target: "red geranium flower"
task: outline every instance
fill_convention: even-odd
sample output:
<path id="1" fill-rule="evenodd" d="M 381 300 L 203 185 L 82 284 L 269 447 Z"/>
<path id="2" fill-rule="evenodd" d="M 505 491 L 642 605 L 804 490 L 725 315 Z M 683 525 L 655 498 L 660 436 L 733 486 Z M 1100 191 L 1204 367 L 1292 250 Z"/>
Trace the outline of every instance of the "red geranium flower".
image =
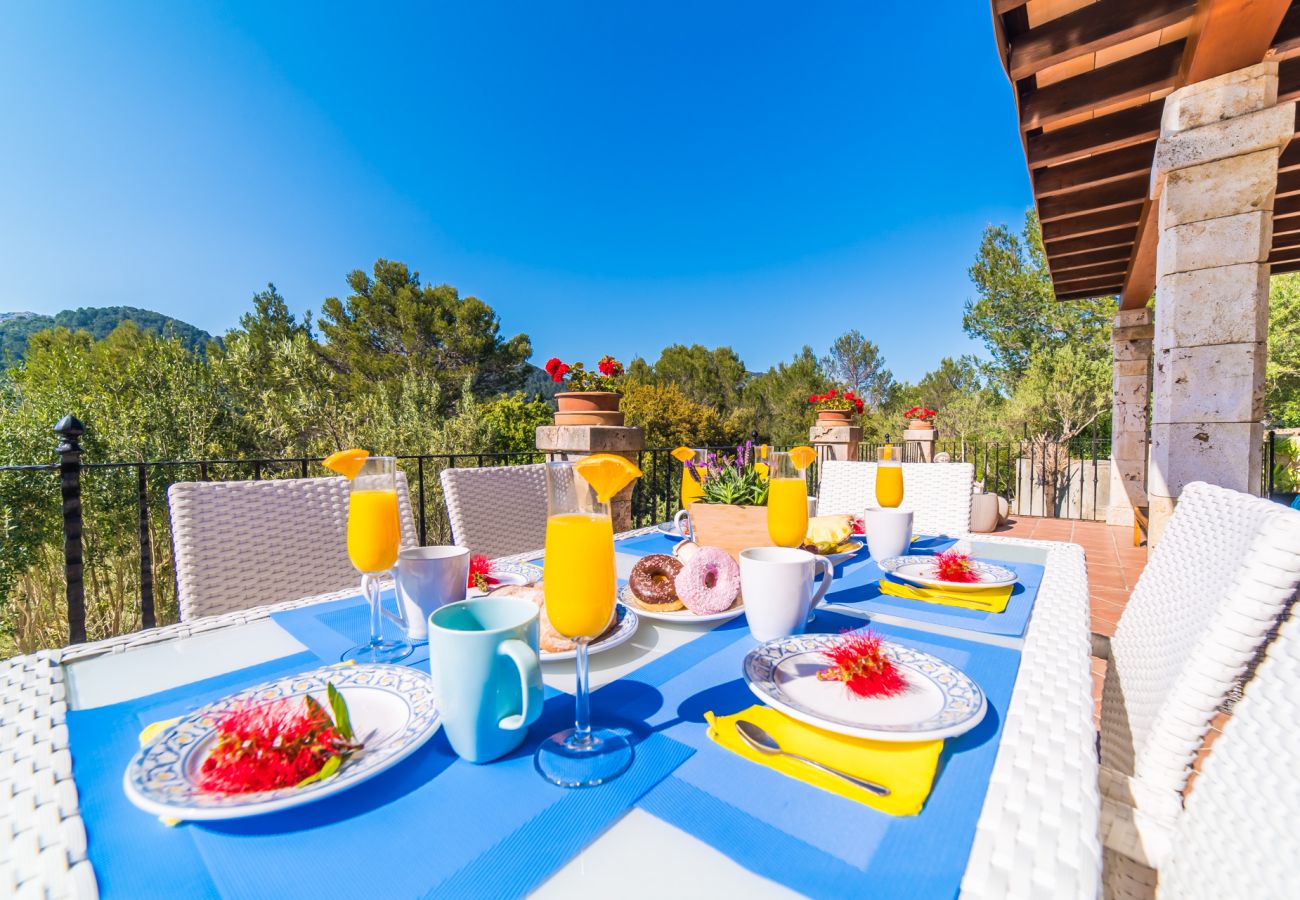
<path id="1" fill-rule="evenodd" d="M 858 413 L 862 413 L 864 409 L 864 402 L 860 399 L 856 399 L 855 402 L 856 409 Z"/>
<path id="2" fill-rule="evenodd" d="M 610 355 L 606 355 L 599 360 L 598 367 L 602 375 L 613 377 L 622 374 L 623 368 L 622 364 Z"/>
<path id="3" fill-rule="evenodd" d="M 808 400 L 810 404 L 818 402 L 819 398 L 817 395 L 809 395 Z"/>
<path id="4" fill-rule="evenodd" d="M 837 389 L 831 388 L 826 395 L 825 395 L 827 399 L 834 399 L 837 395 Z"/>
<path id="5" fill-rule="evenodd" d="M 548 375 L 554 377 L 557 370 L 564 366 L 560 359 L 553 357 L 546 362 L 544 369 Z"/>
<path id="6" fill-rule="evenodd" d="M 484 555 L 471 555 L 467 588 L 475 588 L 486 592 L 496 585 L 498 580 L 491 576 L 491 564 L 489 558 Z"/>

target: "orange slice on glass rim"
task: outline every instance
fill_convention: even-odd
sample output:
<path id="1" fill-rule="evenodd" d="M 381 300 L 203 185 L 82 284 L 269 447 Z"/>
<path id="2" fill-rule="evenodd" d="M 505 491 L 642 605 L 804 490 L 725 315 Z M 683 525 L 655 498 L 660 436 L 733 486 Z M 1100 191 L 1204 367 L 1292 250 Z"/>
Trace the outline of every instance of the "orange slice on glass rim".
<path id="1" fill-rule="evenodd" d="M 671 456 L 678 461 L 684 464 L 689 461 L 693 460 L 695 455 L 695 451 L 689 447 L 681 446 L 671 451 Z"/>
<path id="2" fill-rule="evenodd" d="M 578 474 L 593 487 L 600 502 L 606 503 L 621 490 L 636 479 L 642 476 L 641 470 L 634 464 L 623 457 L 612 454 L 595 454 L 578 460 L 574 465 Z"/>
<path id="3" fill-rule="evenodd" d="M 808 467 L 816 459 L 816 452 L 813 448 L 806 446 L 797 446 L 788 451 L 791 460 L 797 469 L 802 470 Z"/>
<path id="4" fill-rule="evenodd" d="M 323 461 L 322 465 L 327 469 L 345 477 L 349 480 L 353 480 L 356 476 L 369 456 L 369 451 L 363 449 L 351 448 L 333 453 Z"/>

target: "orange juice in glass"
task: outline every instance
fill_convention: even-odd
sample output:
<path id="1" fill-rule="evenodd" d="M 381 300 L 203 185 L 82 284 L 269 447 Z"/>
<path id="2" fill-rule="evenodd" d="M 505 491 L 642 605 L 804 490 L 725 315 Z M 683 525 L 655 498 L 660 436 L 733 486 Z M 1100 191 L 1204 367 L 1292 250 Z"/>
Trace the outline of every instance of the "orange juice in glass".
<path id="1" fill-rule="evenodd" d="M 543 583 L 547 616 L 558 632 L 572 639 L 596 637 L 605 629 L 613 612 L 616 589 L 612 521 L 609 515 L 576 512 L 553 515 L 547 518 Z"/>
<path id="2" fill-rule="evenodd" d="M 680 491 L 681 508 L 685 508 L 703 497 L 703 480 L 705 476 L 705 451 L 683 447 L 679 447 L 672 451 L 672 456 L 682 464 L 682 471 Z M 694 473 L 691 472 L 694 464 Z"/>
<path id="3" fill-rule="evenodd" d="M 771 475 L 768 486 L 767 515 L 768 535 L 777 546 L 788 547 L 797 547 L 804 543 L 808 527 L 808 503 L 806 479 L 788 453 L 772 453 L 769 462 Z"/>
<path id="4" fill-rule="evenodd" d="M 597 454 L 578 460 L 546 463 L 548 513 L 545 544 L 543 588 L 546 614 L 555 629 L 576 642 L 575 726 L 543 740 L 534 757 L 535 768 L 548 781 L 568 788 L 601 784 L 621 775 L 632 764 L 633 748 L 625 736 L 612 729 L 592 729 L 589 719 L 588 643 L 604 631 L 615 612 L 616 583 L 610 499 L 642 473 L 626 459 L 608 454 Z"/>
<path id="5" fill-rule="evenodd" d="M 896 508 L 901 504 L 904 494 L 903 476 L 900 462 L 891 460 L 881 460 L 877 465 L 875 488 L 876 499 L 880 506 L 886 508 Z"/>
<path id="6" fill-rule="evenodd" d="M 361 573 L 381 573 L 391 569 L 397 558 L 400 542 L 400 530 L 397 495 L 396 490 L 363 489 L 350 493 L 347 529 L 347 547 L 350 561 Z"/>
<path id="7" fill-rule="evenodd" d="M 396 477 L 396 460 L 392 457 L 368 456 L 351 479 L 347 529 L 347 550 L 350 561 L 362 576 L 361 586 L 370 606 L 371 633 L 369 643 L 343 653 L 342 660 L 363 663 L 394 662 L 410 654 L 414 647 L 405 640 L 385 640 L 381 632 L 382 611 L 378 577 L 391 569 L 397 559 L 401 536 Z M 406 627 L 403 604 L 397 603 L 398 623 Z"/>

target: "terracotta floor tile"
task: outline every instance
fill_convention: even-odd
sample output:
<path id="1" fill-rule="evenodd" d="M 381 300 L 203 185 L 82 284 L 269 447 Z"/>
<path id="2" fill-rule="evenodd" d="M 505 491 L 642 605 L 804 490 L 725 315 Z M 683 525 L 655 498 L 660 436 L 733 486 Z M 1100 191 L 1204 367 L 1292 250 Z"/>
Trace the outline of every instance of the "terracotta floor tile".
<path id="1" fill-rule="evenodd" d="M 1108 573 L 1110 572 L 1095 571 L 1090 569 L 1088 573 L 1088 581 L 1090 590 L 1098 588 L 1109 588 L 1129 590 L 1126 580 L 1122 572 Z"/>
<path id="2" fill-rule="evenodd" d="M 1114 636 L 1116 628 L 1116 623 L 1105 619 L 1094 618 L 1092 622 L 1092 628 L 1094 632 L 1110 637 Z"/>

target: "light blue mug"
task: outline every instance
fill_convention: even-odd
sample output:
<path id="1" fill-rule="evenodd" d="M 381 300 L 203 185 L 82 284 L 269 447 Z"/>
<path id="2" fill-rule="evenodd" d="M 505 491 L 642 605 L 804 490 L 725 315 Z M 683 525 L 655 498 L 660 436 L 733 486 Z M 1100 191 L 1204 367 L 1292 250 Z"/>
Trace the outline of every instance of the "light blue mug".
<path id="1" fill-rule="evenodd" d="M 483 597 L 449 604 L 430 613 L 428 620 L 430 667 L 444 729 L 452 747 L 459 756 L 473 763 L 486 763 L 512 751 L 524 741 L 528 727 L 541 715 L 544 698 L 538 651 L 538 607 L 525 599 Z"/>

